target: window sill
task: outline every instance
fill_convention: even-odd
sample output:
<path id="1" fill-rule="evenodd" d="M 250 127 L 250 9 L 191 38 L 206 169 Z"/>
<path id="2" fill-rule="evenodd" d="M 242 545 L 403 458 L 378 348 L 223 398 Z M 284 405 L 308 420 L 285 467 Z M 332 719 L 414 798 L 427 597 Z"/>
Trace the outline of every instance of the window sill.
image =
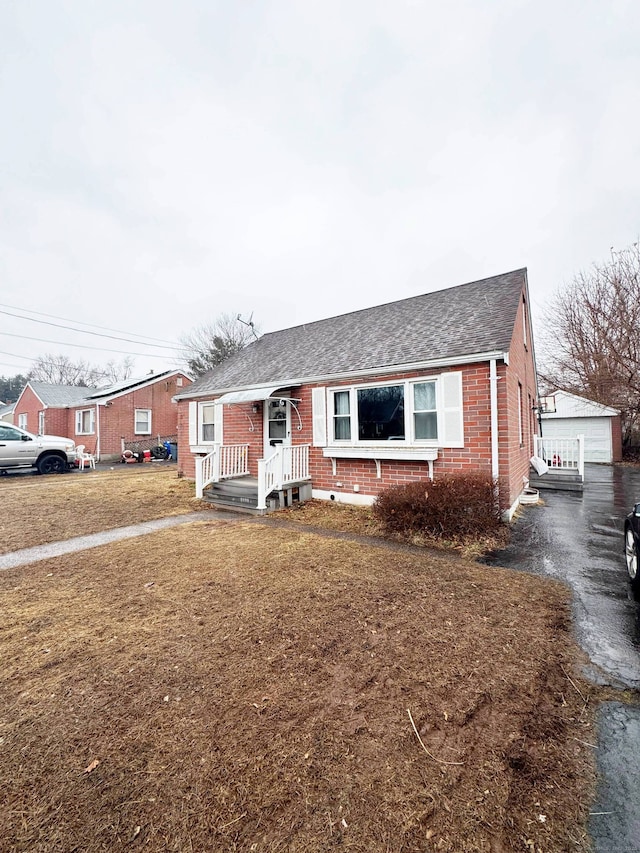
<path id="1" fill-rule="evenodd" d="M 327 447 L 323 448 L 323 457 L 331 459 L 333 467 L 333 475 L 336 476 L 336 459 L 371 459 L 375 461 L 377 469 L 377 477 L 381 479 L 381 460 L 413 461 L 427 461 L 429 465 L 429 478 L 433 479 L 433 463 L 438 457 L 438 448 L 415 446 L 392 447 L 386 446 L 365 447 L 357 446 Z"/>
<path id="2" fill-rule="evenodd" d="M 191 454 L 210 454 L 218 445 L 214 442 L 206 444 L 190 445 L 189 447 Z"/>

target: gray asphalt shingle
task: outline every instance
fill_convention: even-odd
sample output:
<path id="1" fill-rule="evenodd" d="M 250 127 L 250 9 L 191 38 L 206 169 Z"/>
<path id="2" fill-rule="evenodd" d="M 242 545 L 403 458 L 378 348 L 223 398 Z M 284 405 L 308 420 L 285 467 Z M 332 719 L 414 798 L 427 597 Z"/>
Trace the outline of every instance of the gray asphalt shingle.
<path id="1" fill-rule="evenodd" d="M 360 371 L 495 351 L 506 352 L 509 348 L 523 288 L 526 283 L 526 269 L 520 269 L 482 280 L 266 334 L 191 384 L 182 397 L 266 384 L 292 384 L 296 381 Z"/>
<path id="2" fill-rule="evenodd" d="M 33 390 L 45 405 L 51 407 L 64 407 L 83 402 L 96 388 L 53 384 L 31 380 L 30 384 Z"/>

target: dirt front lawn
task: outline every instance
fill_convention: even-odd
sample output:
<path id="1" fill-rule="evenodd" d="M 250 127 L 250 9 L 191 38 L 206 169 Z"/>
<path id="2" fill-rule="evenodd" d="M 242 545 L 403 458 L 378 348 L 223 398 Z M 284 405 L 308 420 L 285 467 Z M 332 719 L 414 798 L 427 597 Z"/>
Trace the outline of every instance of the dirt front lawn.
<path id="1" fill-rule="evenodd" d="M 28 474 L 0 478 L 0 498 L 2 502 L 0 517 L 0 554 L 20 549 L 172 515 L 188 513 L 202 507 L 201 502 L 194 500 L 194 484 L 177 478 L 175 467 L 115 464 L 114 470 L 71 472 L 62 475 L 40 476 Z"/>
<path id="2" fill-rule="evenodd" d="M 578 653 L 571 634 L 567 590 L 559 584 L 430 552 L 359 543 L 251 522 L 205 521 L 1 573 L 0 670 L 0 837 L 7 851 L 236 851 L 317 853 L 334 850 L 398 853 L 420 851 L 565 851 L 590 849 L 584 829 L 593 779 L 593 733 L 588 688 L 575 673 Z"/>

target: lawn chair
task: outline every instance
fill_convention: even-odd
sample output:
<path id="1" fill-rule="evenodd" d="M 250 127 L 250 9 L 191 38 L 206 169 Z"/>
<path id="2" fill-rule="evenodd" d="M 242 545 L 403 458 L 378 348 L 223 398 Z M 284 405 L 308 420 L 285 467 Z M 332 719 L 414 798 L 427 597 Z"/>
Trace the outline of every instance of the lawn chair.
<path id="1" fill-rule="evenodd" d="M 80 470 L 84 470 L 87 466 L 91 469 L 95 470 L 96 464 L 95 457 L 92 453 L 85 452 L 85 445 L 78 445 L 76 448 L 76 457 L 78 461 L 78 466 Z"/>

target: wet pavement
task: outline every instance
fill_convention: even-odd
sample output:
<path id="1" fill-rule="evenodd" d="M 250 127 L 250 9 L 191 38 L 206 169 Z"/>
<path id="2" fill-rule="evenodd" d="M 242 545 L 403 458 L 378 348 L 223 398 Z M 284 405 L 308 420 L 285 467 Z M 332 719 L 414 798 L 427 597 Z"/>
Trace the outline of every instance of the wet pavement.
<path id="1" fill-rule="evenodd" d="M 515 522 L 510 547 L 485 559 L 485 563 L 505 566 L 559 579 L 572 587 L 575 628 L 578 641 L 589 657 L 591 664 L 586 674 L 599 683 L 640 691 L 640 604 L 634 600 L 627 578 L 623 548 L 624 518 L 635 502 L 640 502 L 640 469 L 631 467 L 586 465 L 584 494 L 541 490 L 542 506 L 524 507 L 522 516 Z M 639 853 L 640 843 L 640 707 L 608 701 L 600 709 L 597 761 L 600 780 L 589 826 L 596 850 L 602 853 Z"/>

